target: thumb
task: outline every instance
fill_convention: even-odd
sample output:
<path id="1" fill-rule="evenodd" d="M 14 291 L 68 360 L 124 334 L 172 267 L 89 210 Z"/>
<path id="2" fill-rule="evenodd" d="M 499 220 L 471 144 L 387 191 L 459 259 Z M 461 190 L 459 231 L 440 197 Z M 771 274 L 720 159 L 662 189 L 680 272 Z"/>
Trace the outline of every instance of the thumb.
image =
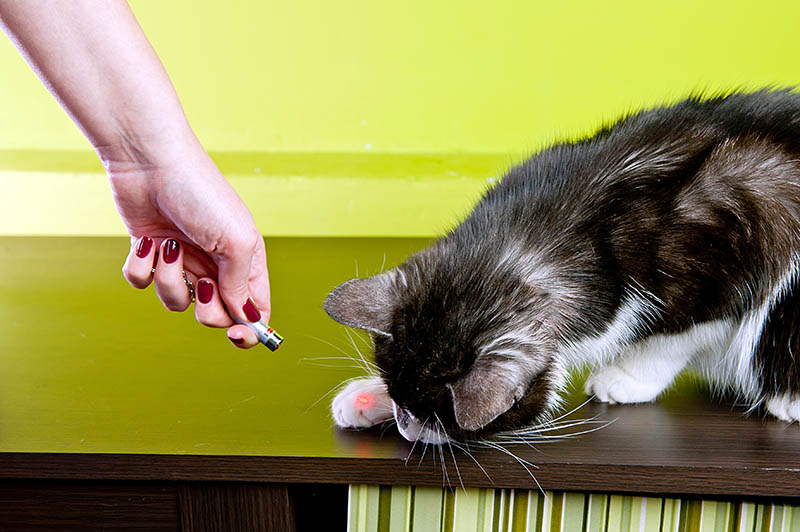
<path id="1" fill-rule="evenodd" d="M 218 283 L 220 295 L 232 317 L 252 322 L 261 320 L 261 311 L 250 297 L 249 288 L 249 282 L 255 247 L 254 244 L 240 242 L 235 246 L 226 246 L 216 253 L 218 268 Z"/>

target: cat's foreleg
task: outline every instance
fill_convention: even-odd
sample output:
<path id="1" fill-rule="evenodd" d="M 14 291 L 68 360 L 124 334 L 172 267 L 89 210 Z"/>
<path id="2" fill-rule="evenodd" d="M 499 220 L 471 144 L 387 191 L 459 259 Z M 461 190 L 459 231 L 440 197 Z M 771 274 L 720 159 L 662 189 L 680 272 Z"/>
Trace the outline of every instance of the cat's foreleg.
<path id="1" fill-rule="evenodd" d="M 588 395 L 594 395 L 600 402 L 617 403 L 637 403 L 653 401 L 664 390 L 668 387 L 680 371 L 684 368 L 691 358 L 692 352 L 671 352 L 665 349 L 664 342 L 657 339 L 649 339 L 638 343 L 625 349 L 611 365 L 595 369 L 587 379 L 585 385 L 585 390 Z"/>
<path id="2" fill-rule="evenodd" d="M 766 401 L 765 405 L 768 412 L 779 419 L 791 423 L 800 421 L 800 394 L 783 393 L 773 396 Z"/>
<path id="3" fill-rule="evenodd" d="M 625 349 L 610 365 L 594 370 L 586 382 L 585 389 L 587 394 L 596 396 L 600 401 L 614 403 L 632 403 L 653 401 L 695 357 L 702 353 L 709 353 L 709 360 L 725 352 L 730 341 L 732 326 L 729 321 L 720 320 L 696 325 L 684 332 L 668 335 L 658 334 L 645 339 Z"/>
<path id="4" fill-rule="evenodd" d="M 352 381 L 336 395 L 332 403 L 332 413 L 336 426 L 343 428 L 364 428 L 372 426 L 393 418 L 393 403 L 389 395 L 384 381 L 379 377 L 369 377 Z"/>

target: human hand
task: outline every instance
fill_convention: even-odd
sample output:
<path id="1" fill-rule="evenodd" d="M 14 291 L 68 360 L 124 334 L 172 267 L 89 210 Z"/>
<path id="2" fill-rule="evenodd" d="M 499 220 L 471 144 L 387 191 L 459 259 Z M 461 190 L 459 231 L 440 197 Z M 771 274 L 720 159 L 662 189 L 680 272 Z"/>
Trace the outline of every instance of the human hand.
<path id="1" fill-rule="evenodd" d="M 184 311 L 191 305 L 191 296 L 183 277 L 183 270 L 196 289 L 195 315 L 198 322 L 211 327 L 228 327 L 228 337 L 237 347 L 248 348 L 258 344 L 257 337 L 248 326 L 234 323 L 228 312 L 248 321 L 268 321 L 270 313 L 269 284 L 264 243 L 248 209 L 205 152 L 200 148 L 176 155 L 174 163 L 154 165 L 141 162 L 123 162 L 105 161 L 115 203 L 131 236 L 131 248 L 123 268 L 123 275 L 133 287 L 144 289 L 154 281 L 157 295 L 167 309 L 174 311 Z"/>
<path id="2" fill-rule="evenodd" d="M 116 205 L 132 238 L 131 250 L 122 270 L 128 282 L 140 289 L 155 281 L 157 295 L 169 310 L 184 311 L 192 300 L 182 273 L 197 287 L 196 319 L 211 327 L 229 327 L 228 336 L 239 347 L 253 347 L 258 339 L 246 325 L 234 325 L 231 315 L 250 321 L 269 319 L 269 286 L 264 245 L 250 212 L 199 144 L 186 119 L 176 93 L 164 68 L 125 1 L 75 0 L 68 2 L 20 2 L 0 0 L 0 29 L 7 33 L 40 78 L 89 140 L 106 168 Z"/>

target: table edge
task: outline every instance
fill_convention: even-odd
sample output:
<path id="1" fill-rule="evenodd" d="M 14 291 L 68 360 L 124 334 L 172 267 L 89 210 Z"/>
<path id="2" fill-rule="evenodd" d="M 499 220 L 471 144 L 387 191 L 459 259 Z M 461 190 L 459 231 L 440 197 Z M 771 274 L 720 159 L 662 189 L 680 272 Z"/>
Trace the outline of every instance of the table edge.
<path id="1" fill-rule="evenodd" d="M 510 463 L 489 479 L 475 464 L 461 463 L 457 469 L 448 462 L 446 478 L 440 466 L 419 468 L 400 459 L 380 458 L 263 456 L 63 453 L 46 453 L 0 452 L 0 479 L 34 479 L 257 482 L 266 483 L 326 483 L 408 485 L 533 489 L 568 491 L 744 497 L 800 497 L 800 471 L 794 468 L 765 468 L 736 466 L 644 465 L 594 464 L 571 462 L 540 464 L 531 474 L 518 464 Z"/>

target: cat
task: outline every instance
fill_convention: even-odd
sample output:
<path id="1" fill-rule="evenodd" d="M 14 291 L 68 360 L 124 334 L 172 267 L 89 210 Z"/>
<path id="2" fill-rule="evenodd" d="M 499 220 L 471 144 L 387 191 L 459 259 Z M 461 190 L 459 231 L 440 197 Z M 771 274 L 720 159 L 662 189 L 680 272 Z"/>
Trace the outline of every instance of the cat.
<path id="1" fill-rule="evenodd" d="M 637 112 L 605 126 L 588 138 L 554 144 L 508 171 L 495 187 L 489 189 L 466 219 L 443 237 L 393 269 L 372 277 L 348 281 L 331 291 L 323 307 L 337 322 L 371 332 L 378 375 L 349 383 L 331 404 L 336 425 L 343 427 L 365 427 L 394 418 L 401 434 L 408 440 L 435 443 L 482 438 L 547 420 L 556 410 L 571 367 L 593 366 L 584 386 L 587 394 L 607 403 L 653 402 L 686 367 L 697 371 L 715 385 L 787 422 L 800 421 L 800 266 L 800 95 L 788 90 L 763 90 L 710 97 L 694 96 L 674 104 Z"/>

